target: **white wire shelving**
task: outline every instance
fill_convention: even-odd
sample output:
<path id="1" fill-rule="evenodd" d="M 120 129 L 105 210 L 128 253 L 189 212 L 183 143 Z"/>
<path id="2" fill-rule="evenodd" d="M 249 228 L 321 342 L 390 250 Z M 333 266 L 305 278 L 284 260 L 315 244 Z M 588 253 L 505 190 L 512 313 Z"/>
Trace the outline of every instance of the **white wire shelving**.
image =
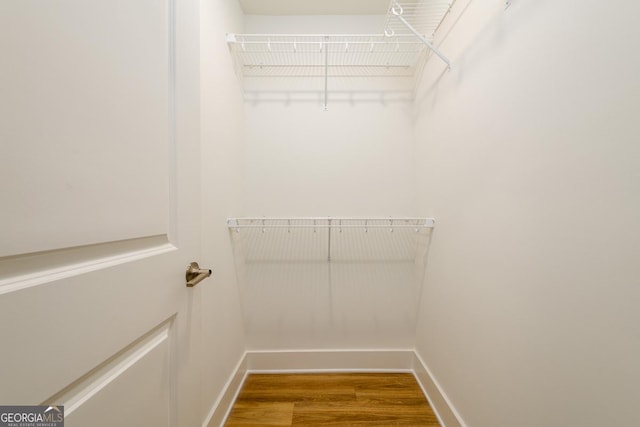
<path id="1" fill-rule="evenodd" d="M 393 233 L 393 229 L 412 228 L 417 232 L 422 229 L 429 229 L 435 227 L 435 218 L 391 217 L 386 218 L 378 217 L 282 217 L 278 218 L 272 217 L 246 217 L 242 218 L 228 218 L 227 225 L 230 230 L 238 231 L 243 228 L 268 229 L 291 229 L 298 228 L 321 229 L 331 228 L 335 229 L 360 228 L 367 232 L 368 229 L 385 228 Z"/>
<path id="2" fill-rule="evenodd" d="M 428 47 L 435 54 L 451 68 L 451 64 L 448 58 L 433 45 L 433 40 L 435 33 L 450 10 L 453 3 L 453 0 L 432 0 L 402 1 L 392 0 L 391 4 L 387 13 L 385 25 L 385 35 L 389 37 L 399 34 L 406 35 L 412 34 Z"/>
<path id="3" fill-rule="evenodd" d="M 332 261 L 332 234 L 336 232 L 336 236 L 346 234 L 350 231 L 355 232 L 359 229 L 364 233 L 372 234 L 374 230 L 392 235 L 402 233 L 415 233 L 419 236 L 435 227 L 435 218 L 389 217 L 385 218 L 377 217 L 282 217 L 278 218 L 270 217 L 246 217 L 242 218 L 228 218 L 227 223 L 228 229 L 232 232 L 238 233 L 245 228 L 254 233 L 268 233 L 267 230 L 274 230 L 281 233 L 285 232 L 293 234 L 296 229 L 306 229 L 309 236 L 321 232 L 326 233 L 326 254 L 327 261 Z"/>
<path id="4" fill-rule="evenodd" d="M 392 0 L 388 10 L 385 22 L 385 30 L 387 33 L 392 32 L 398 34 L 407 34 L 414 33 L 404 23 L 397 19 L 398 14 L 403 17 L 421 34 L 425 35 L 431 40 L 441 23 L 453 4 L 453 0 L 402 0 L 398 1 Z"/>
<path id="5" fill-rule="evenodd" d="M 413 35 L 401 34 L 389 37 L 382 34 L 333 34 L 329 35 L 317 34 L 228 34 L 227 40 L 234 55 L 242 68 L 244 76 L 291 76 L 324 77 L 326 72 L 331 77 L 388 76 L 411 76 L 419 59 L 425 52 L 425 45 Z"/>
<path id="6" fill-rule="evenodd" d="M 385 26 L 379 34 L 227 34 L 227 41 L 237 68 L 243 77 L 318 77 L 324 79 L 324 108 L 328 105 L 329 78 L 340 77 L 404 77 L 417 79 L 430 52 L 434 52 L 450 67 L 450 62 L 433 44 L 433 36 L 455 0 L 391 0 L 385 20 Z"/>

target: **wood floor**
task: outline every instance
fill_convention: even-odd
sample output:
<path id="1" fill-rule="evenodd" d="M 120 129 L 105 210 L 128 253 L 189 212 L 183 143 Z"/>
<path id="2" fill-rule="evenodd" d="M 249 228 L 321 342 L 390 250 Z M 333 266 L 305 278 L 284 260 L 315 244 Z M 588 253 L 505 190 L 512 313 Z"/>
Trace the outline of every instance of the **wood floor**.
<path id="1" fill-rule="evenodd" d="M 225 425 L 229 427 L 272 426 L 417 426 L 436 427 L 440 426 L 435 415 L 412 374 L 396 373 L 349 373 L 345 374 L 249 374 Z"/>

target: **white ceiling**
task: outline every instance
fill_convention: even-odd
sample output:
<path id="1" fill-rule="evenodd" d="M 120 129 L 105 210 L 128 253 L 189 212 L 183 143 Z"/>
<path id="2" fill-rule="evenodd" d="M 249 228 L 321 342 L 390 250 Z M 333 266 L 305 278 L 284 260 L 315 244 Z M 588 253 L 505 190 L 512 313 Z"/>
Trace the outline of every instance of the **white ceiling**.
<path id="1" fill-rule="evenodd" d="M 389 6 L 391 0 L 240 0 L 241 5 L 245 14 L 278 15 L 385 15 Z"/>

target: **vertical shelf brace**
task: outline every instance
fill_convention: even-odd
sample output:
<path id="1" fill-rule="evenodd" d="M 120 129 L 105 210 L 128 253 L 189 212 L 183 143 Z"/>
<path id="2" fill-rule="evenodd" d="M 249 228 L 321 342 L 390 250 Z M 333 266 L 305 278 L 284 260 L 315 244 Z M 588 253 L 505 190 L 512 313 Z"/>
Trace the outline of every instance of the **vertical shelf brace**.
<path id="1" fill-rule="evenodd" d="M 331 260 L 331 240 L 332 224 L 332 220 L 329 216 L 328 223 L 328 250 L 327 261 L 330 262 Z"/>
<path id="2" fill-rule="evenodd" d="M 324 78 L 324 111 L 328 111 L 328 43 L 329 37 L 325 36 L 324 50 L 325 56 Z"/>

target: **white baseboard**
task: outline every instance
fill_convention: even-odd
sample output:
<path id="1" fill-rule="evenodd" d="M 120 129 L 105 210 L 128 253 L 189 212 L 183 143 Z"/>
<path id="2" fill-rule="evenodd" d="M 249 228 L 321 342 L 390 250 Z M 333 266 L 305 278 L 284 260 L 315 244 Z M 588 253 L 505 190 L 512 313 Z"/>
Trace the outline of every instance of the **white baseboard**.
<path id="1" fill-rule="evenodd" d="M 218 427 L 223 425 L 241 389 L 245 379 L 248 374 L 246 364 L 246 352 L 242 357 L 231 375 L 217 401 L 215 402 L 203 424 L 203 427 Z"/>
<path id="2" fill-rule="evenodd" d="M 413 350 L 327 350 L 319 351 L 314 350 L 310 351 L 263 351 L 246 353 L 247 366 L 248 372 L 314 372 L 319 371 L 348 372 L 366 371 L 370 372 L 399 371 L 412 372 L 413 356 Z"/>
<path id="3" fill-rule="evenodd" d="M 203 427 L 218 427 L 223 425 L 241 389 L 245 379 L 249 373 L 284 373 L 307 372 L 406 372 L 413 373 L 435 412 L 443 427 L 467 427 L 464 423 L 424 363 L 414 350 L 322 350 L 304 350 L 300 351 L 246 351 L 228 381 L 221 395 L 209 413 Z"/>
<path id="4" fill-rule="evenodd" d="M 417 353 L 413 352 L 414 363 L 413 368 L 414 374 L 424 393 L 429 401 L 432 408 L 436 414 L 440 422 L 443 427 L 466 427 L 465 423 L 431 372 L 428 367 Z"/>

